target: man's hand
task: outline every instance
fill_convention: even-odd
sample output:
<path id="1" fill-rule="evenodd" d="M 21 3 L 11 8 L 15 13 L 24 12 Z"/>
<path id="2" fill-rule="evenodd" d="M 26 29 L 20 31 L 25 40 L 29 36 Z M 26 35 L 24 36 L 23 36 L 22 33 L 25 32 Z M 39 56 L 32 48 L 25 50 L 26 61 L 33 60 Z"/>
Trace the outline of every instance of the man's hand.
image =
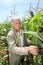
<path id="1" fill-rule="evenodd" d="M 27 49 L 29 53 L 34 55 L 38 55 L 38 51 L 39 51 L 37 46 L 29 46 Z"/>

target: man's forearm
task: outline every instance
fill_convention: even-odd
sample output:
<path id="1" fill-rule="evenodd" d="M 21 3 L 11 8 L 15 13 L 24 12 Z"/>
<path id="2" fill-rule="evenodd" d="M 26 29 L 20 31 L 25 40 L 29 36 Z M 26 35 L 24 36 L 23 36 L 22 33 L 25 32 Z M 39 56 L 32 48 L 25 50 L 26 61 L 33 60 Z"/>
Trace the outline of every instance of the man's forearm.
<path id="1" fill-rule="evenodd" d="M 10 50 L 11 53 L 19 55 L 28 55 L 27 47 L 19 47 L 15 46 L 17 47 L 12 47 Z"/>

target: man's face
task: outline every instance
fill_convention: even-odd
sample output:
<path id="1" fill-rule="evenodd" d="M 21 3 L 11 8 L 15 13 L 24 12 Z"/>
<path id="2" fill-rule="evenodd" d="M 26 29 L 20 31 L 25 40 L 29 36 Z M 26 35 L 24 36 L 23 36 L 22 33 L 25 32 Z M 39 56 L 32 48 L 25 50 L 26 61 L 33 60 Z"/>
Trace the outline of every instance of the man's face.
<path id="1" fill-rule="evenodd" d="M 13 22 L 13 25 L 12 23 L 13 29 L 15 29 L 16 31 L 20 31 L 20 21 L 21 20 L 17 19 Z"/>

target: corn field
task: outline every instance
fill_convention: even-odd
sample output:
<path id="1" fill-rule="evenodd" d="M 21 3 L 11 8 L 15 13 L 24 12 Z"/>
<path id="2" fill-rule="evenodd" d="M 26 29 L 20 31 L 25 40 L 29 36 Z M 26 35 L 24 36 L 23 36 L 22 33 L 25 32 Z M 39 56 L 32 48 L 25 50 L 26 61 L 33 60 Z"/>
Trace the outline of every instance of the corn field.
<path id="1" fill-rule="evenodd" d="M 39 52 L 38 56 L 34 56 L 30 54 L 27 56 L 25 56 L 26 60 L 24 61 L 23 59 L 23 65 L 43 65 L 43 9 L 40 10 L 40 11 L 35 14 L 34 13 L 33 11 L 30 11 L 31 17 L 29 18 L 28 16 L 26 19 L 26 17 L 22 19 L 21 24 L 21 29 L 24 30 L 24 31 L 26 38 L 31 40 L 32 42 L 33 43 L 29 45 L 37 45 L 39 48 Z M 7 34 L 11 29 L 12 28 L 11 23 L 6 20 L 7 21 L 5 21 L 1 24 L 0 25 L 0 65 L 9 65 L 9 54 L 7 48 L 8 50 L 8 43 L 6 39 Z M 4 52 L 6 49 L 6 53 Z M 28 44 L 27 46 L 29 46 Z"/>

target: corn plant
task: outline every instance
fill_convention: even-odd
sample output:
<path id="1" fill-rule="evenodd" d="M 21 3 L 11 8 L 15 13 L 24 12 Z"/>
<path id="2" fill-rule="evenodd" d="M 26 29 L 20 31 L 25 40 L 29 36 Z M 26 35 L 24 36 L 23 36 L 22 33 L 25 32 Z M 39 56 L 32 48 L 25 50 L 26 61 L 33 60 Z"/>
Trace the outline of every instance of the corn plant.
<path id="1" fill-rule="evenodd" d="M 21 22 L 21 27 L 24 30 L 24 32 L 27 38 L 30 39 L 32 41 L 32 45 L 37 45 L 39 47 L 39 55 L 38 56 L 32 56 L 30 57 L 30 61 L 31 61 L 31 59 L 32 59 L 32 62 L 29 65 L 33 64 L 32 65 L 43 65 L 43 62 L 42 61 L 43 61 L 42 57 L 43 58 L 43 9 L 41 9 L 39 12 L 34 15 L 30 17 L 30 19 L 28 18 L 27 19 L 26 18 L 22 20 L 22 22 Z M 31 13 L 31 12 L 30 13 Z M 32 14 L 31 14 L 32 15 Z M 41 29 L 42 28 L 42 29 Z M 42 31 L 42 32 L 41 31 Z M 32 58 L 31 58 L 32 57 Z"/>
<path id="2" fill-rule="evenodd" d="M 37 45 L 39 48 L 39 55 L 38 56 L 34 56 L 30 54 L 27 56 L 26 57 L 26 61 L 22 63 L 24 64 L 22 65 L 43 65 L 43 9 L 41 10 L 37 13 L 34 15 L 33 11 L 29 12 L 31 13 L 31 17 L 29 19 L 29 16 L 26 20 L 26 18 L 22 19 L 21 26 L 21 28 L 25 31 L 23 33 L 25 34 L 26 38 L 30 39 L 32 42 L 31 46 L 32 45 Z M 2 50 L 6 48 L 8 48 L 8 46 L 7 42 L 5 38 L 7 34 L 11 29 L 11 24 L 6 21 L 2 24 L 0 24 L 0 65 L 8 65 L 8 63 L 7 62 L 3 60 Z"/>
<path id="3" fill-rule="evenodd" d="M 7 20 L 1 24 L 0 25 L 0 65 L 9 65 L 8 62 L 9 60 L 7 56 L 8 56 L 8 51 L 7 53 L 8 45 L 8 44 L 6 40 L 7 33 L 8 33 L 11 27 L 11 25 Z M 6 53 L 3 51 L 6 50 Z"/>

